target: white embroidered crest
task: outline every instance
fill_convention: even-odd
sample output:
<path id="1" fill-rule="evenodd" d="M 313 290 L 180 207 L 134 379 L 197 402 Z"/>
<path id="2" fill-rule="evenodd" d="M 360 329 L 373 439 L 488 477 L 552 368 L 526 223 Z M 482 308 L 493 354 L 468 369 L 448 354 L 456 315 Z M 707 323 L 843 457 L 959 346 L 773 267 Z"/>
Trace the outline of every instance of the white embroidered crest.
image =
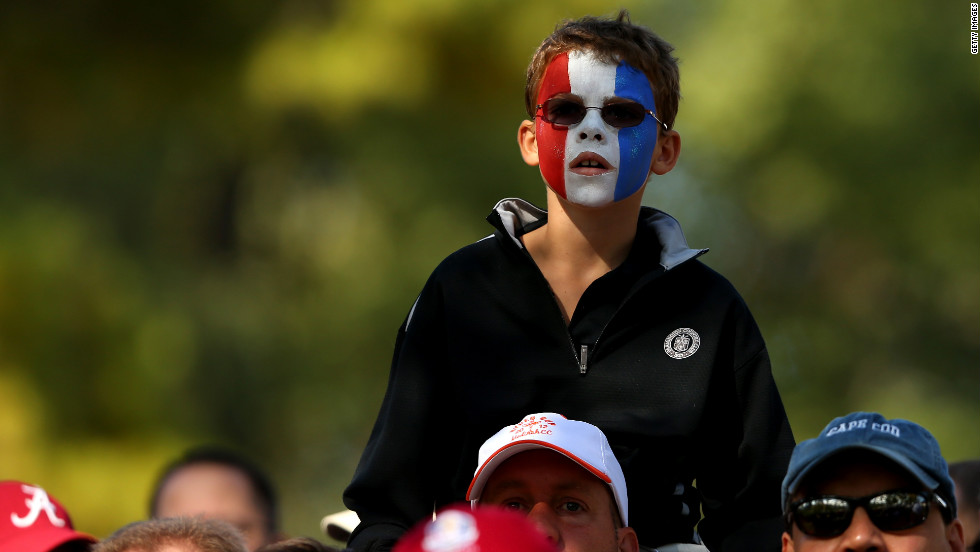
<path id="1" fill-rule="evenodd" d="M 700 348 L 700 337 L 697 332 L 690 328 L 678 328 L 667 336 L 664 342 L 664 350 L 667 355 L 675 359 L 684 359 L 693 355 Z"/>
<path id="2" fill-rule="evenodd" d="M 15 513 L 11 513 L 10 517 L 12 524 L 19 528 L 25 528 L 34 524 L 37 520 L 42 512 L 46 514 L 51 524 L 57 527 L 63 527 L 66 523 L 64 519 L 59 518 L 55 510 L 55 506 L 50 500 L 46 492 L 42 488 L 26 485 L 22 485 L 22 490 L 31 497 L 24 500 L 29 510 L 24 516 L 19 516 Z"/>

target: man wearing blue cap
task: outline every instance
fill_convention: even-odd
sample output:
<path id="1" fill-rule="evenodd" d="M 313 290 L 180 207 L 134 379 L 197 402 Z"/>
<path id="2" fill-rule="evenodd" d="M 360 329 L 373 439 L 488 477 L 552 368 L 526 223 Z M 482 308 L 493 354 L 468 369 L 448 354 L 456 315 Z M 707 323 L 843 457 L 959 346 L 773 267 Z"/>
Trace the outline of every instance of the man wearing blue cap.
<path id="1" fill-rule="evenodd" d="M 794 449 L 788 470 L 782 484 L 782 503 L 787 526 L 782 538 L 782 552 L 964 552 L 963 526 L 956 516 L 954 486 L 936 440 L 926 429 L 910 421 L 899 419 L 889 420 L 877 413 L 857 412 L 832 420 L 816 438 L 803 441 Z"/>

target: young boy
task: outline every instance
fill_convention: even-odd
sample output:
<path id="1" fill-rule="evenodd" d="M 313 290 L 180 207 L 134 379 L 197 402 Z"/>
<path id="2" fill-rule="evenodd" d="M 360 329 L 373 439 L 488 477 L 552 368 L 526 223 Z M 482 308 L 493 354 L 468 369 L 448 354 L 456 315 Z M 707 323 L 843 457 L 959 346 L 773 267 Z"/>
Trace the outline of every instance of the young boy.
<path id="1" fill-rule="evenodd" d="M 781 532 L 779 488 L 794 442 L 771 372 L 765 344 L 747 307 L 728 281 L 695 259 L 707 250 L 690 249 L 675 218 L 640 204 L 647 178 L 671 171 L 680 153 L 680 136 L 672 129 L 679 96 L 678 72 L 671 46 L 647 29 L 631 24 L 624 12 L 615 20 L 589 17 L 563 24 L 539 47 L 529 67 L 525 99 L 530 117 L 519 126 L 518 139 L 524 161 L 539 168 L 547 187 L 547 212 L 519 199 L 502 199 L 488 217 L 496 233 L 449 256 L 435 269 L 399 331 L 386 396 L 367 446 L 344 500 L 361 519 L 348 544 L 355 550 L 385 550 L 410 526 L 464 496 L 480 443 L 527 412 L 551 411 L 596 425 L 606 434 L 629 482 L 631 521 L 642 547 L 703 541 L 712 550 L 776 550 Z"/>

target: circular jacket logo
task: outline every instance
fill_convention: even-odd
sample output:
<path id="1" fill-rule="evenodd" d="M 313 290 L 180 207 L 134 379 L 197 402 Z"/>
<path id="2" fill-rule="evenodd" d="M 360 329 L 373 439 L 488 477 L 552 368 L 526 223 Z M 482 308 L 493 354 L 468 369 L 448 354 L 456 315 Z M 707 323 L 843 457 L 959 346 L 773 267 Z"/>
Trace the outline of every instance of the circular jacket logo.
<path id="1" fill-rule="evenodd" d="M 697 332 L 689 328 L 678 328 L 667 336 L 664 342 L 664 350 L 667 355 L 675 359 L 684 359 L 690 357 L 699 349 L 700 343 L 700 337 Z"/>

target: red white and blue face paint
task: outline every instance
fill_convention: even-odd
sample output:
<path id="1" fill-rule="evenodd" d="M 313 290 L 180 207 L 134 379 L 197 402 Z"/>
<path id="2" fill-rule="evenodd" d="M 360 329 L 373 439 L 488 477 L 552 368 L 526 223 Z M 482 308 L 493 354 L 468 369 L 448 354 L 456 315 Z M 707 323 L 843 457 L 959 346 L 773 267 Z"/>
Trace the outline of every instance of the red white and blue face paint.
<path id="1" fill-rule="evenodd" d="M 629 197 L 642 188 L 649 174 L 658 133 L 658 124 L 653 117 L 646 117 L 643 123 L 635 127 L 617 128 L 604 122 L 598 109 L 589 109 L 581 122 L 567 127 L 551 124 L 542 119 L 539 112 L 535 126 L 540 168 L 543 178 L 555 193 L 573 203 L 585 206 L 600 207 Z M 638 102 L 650 110 L 655 110 L 654 95 L 648 79 L 643 72 L 624 62 L 615 64 L 602 61 L 587 51 L 573 51 L 556 56 L 546 69 L 537 98 L 537 104 L 559 95 L 578 97 L 587 106 L 601 107 L 615 97 Z"/>

